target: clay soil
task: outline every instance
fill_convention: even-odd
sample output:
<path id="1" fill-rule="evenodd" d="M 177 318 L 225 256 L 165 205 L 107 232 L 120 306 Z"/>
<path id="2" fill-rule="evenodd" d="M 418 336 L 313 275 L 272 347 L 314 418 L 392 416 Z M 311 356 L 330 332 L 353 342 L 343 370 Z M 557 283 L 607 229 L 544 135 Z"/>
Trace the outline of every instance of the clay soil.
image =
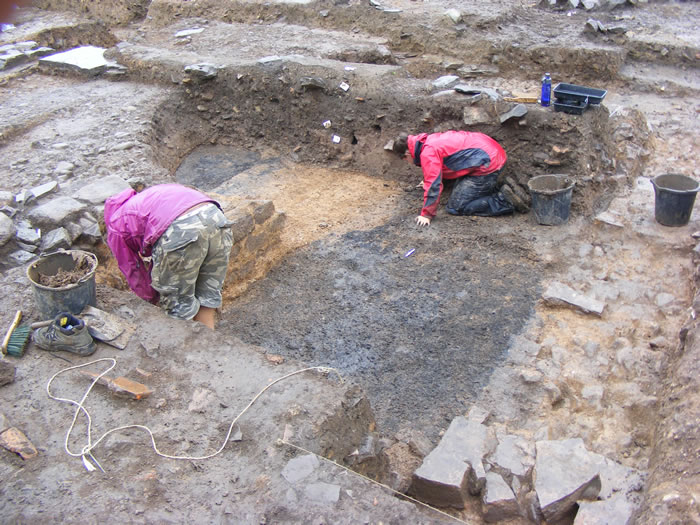
<path id="1" fill-rule="evenodd" d="M 288 385 L 262 402 L 241 424 L 243 440 L 214 460 L 176 461 L 155 457 L 147 439 L 134 429 L 111 437 L 98 452 L 108 474 L 98 479 L 62 449 L 73 412 L 46 396 L 46 381 L 69 364 L 31 347 L 17 364 L 16 382 L 1 389 L 5 415 L 39 447 L 39 459 L 32 464 L 7 451 L 0 465 L 7 481 L 3 509 L 8 522 L 79 522 L 109 519 L 137 523 L 441 523 L 449 520 L 366 486 L 335 467 L 322 467 L 318 479 L 345 486 L 338 505 L 306 506 L 278 473 L 294 454 L 274 441 L 301 418 L 308 425 L 294 437 L 316 451 L 341 462 L 364 436 L 355 423 L 386 444 L 404 443 L 417 434 L 434 446 L 451 420 L 475 407 L 486 408 L 491 426 L 532 439 L 583 437 L 588 448 L 652 476 L 657 484 L 643 520 L 676 523 L 698 522 L 697 505 L 679 503 L 686 494 L 697 494 L 698 448 L 674 455 L 678 443 L 695 444 L 699 424 L 694 417 L 677 424 L 668 405 L 689 382 L 674 379 L 679 340 L 694 294 L 691 233 L 700 227 L 698 205 L 690 225 L 670 231 L 655 224 L 648 178 L 672 170 L 698 178 L 698 107 L 696 3 L 662 2 L 595 14 L 606 24 L 628 24 L 630 43 L 608 33 L 603 53 L 581 32 L 590 13 L 545 10 L 524 2 L 488 1 L 465 6 L 466 23 L 443 33 L 445 3 L 393 2 L 406 16 L 427 21 L 404 28 L 363 4 L 319 6 L 326 16 L 288 5 L 245 3 L 233 14 L 217 2 L 184 3 L 161 1 L 129 8 L 117 1 L 112 9 L 79 2 L 42 2 L 57 11 L 26 10 L 16 22 L 26 39 L 62 20 L 74 30 L 43 33 L 47 46 L 132 44 L 109 50 L 133 71 L 121 81 L 52 74 L 29 67 L 4 73 L 1 86 L 3 189 L 13 193 L 55 178 L 54 165 L 67 159 L 75 171 L 59 180 L 64 195 L 111 174 L 147 184 L 178 181 L 219 196 L 270 200 L 287 216 L 278 263 L 258 281 L 227 287 L 216 334 L 170 320 L 129 293 L 104 243 L 90 248 L 99 255 L 98 306 L 130 320 L 138 329 L 129 346 L 121 353 L 119 373 L 152 386 L 157 393 L 138 406 L 96 391 L 90 405 L 100 431 L 134 421 L 152 425 L 168 453 L 199 457 L 216 449 L 239 409 L 276 376 L 315 364 L 334 368 L 362 394 L 345 398 L 334 379 L 331 393 L 321 378 Z M 514 95 L 537 95 L 540 75 L 556 61 L 560 77 L 607 87 L 605 105 L 580 119 L 558 115 L 547 128 L 545 109 L 530 107 L 527 123 L 475 125 L 504 143 L 509 155 L 508 173 L 520 186 L 535 174 L 573 168 L 576 184 L 570 222 L 559 228 L 542 228 L 529 213 L 496 218 L 451 217 L 441 208 L 430 229 L 418 229 L 413 222 L 421 207 L 420 172 L 382 149 L 398 131 L 425 131 L 464 127 L 463 104 L 426 98 L 425 107 L 410 105 L 418 84 L 472 65 L 470 81 Z M 322 76 L 295 63 L 256 76 L 240 64 L 270 55 L 291 55 L 354 65 L 325 81 L 347 80 L 365 96 L 328 96 L 298 89 L 299 77 Z M 541 304 L 542 292 L 551 280 L 562 280 L 610 302 L 603 320 Z M 17 308 L 36 316 L 21 268 L 4 262 L 2 319 L 10 321 Z M 182 63 L 225 63 L 217 87 L 182 81 Z M 372 417 L 351 412 L 325 426 L 323 446 L 307 437 L 319 429 L 313 414 L 331 412 L 334 400 L 344 407 L 371 407 Z M 63 376 L 56 388 L 80 399 L 86 383 Z M 594 144 L 579 144 L 577 132 L 594 136 L 609 120 L 616 124 Z M 599 223 L 595 218 L 617 199 L 618 224 Z M 413 452 L 390 468 L 407 476 L 420 458 Z M 603 385 L 607 394 L 596 402 L 583 398 L 584 386 Z M 455 516 L 469 523 L 481 523 L 477 503 Z M 174 32 L 194 27 L 208 28 L 188 41 L 172 39 Z M 391 476 L 379 459 L 366 470 L 385 481 Z M 629 411 L 623 389 L 634 383 L 640 392 Z M 700 374 L 697 361 L 685 363 L 685 378 Z M 673 425 L 674 435 L 654 450 L 667 425 Z M 659 294 L 672 294 L 675 302 L 661 310 Z M 115 354 L 113 348 L 100 345 L 96 358 Z M 126 151 L 112 147 L 128 139 L 137 144 Z M 85 442 L 74 436 L 68 445 L 77 451 Z M 337 149 L 329 139 L 334 132 L 343 136 Z M 527 363 L 522 349 L 539 349 Z M 16 246 L 2 246 L 3 261 Z M 695 400 L 681 407 L 692 412 Z"/>

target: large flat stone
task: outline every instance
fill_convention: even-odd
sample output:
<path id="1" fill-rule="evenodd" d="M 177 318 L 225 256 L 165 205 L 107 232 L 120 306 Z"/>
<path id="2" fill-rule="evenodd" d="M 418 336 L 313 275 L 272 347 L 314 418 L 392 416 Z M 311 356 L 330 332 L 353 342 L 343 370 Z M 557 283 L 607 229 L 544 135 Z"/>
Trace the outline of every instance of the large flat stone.
<path id="1" fill-rule="evenodd" d="M 110 63 L 104 57 L 105 48 L 90 46 L 82 46 L 70 50 L 40 58 L 39 63 L 45 66 L 76 71 L 90 75 L 96 75 L 102 73 Z"/>
<path id="2" fill-rule="evenodd" d="M 494 451 L 496 441 L 493 431 L 478 421 L 460 416 L 454 419 L 438 445 L 424 460 L 422 465 L 413 475 L 412 492 L 419 498 L 439 506 L 463 507 L 467 492 L 478 496 L 486 482 L 486 472 L 483 465 L 483 459 Z"/>
<path id="3" fill-rule="evenodd" d="M 75 199 L 93 204 L 99 204 L 103 203 L 110 197 L 130 187 L 126 181 L 117 175 L 110 175 L 97 182 L 83 186 L 74 195 Z"/>
<path id="4" fill-rule="evenodd" d="M 74 199 L 66 196 L 61 196 L 34 208 L 29 211 L 28 216 L 32 223 L 43 227 L 43 228 L 60 226 L 78 215 L 86 209 L 85 205 Z"/>
<path id="5" fill-rule="evenodd" d="M 590 313 L 601 317 L 606 304 L 597 300 L 585 296 L 574 290 L 568 286 L 557 282 L 552 282 L 543 295 L 543 299 L 546 304 L 553 306 L 565 306 L 580 310 L 585 313 Z"/>
<path id="6" fill-rule="evenodd" d="M 579 500 L 596 498 L 601 490 L 600 468 L 596 459 L 592 458 L 580 438 L 566 440 L 554 441 L 537 441 L 536 446 L 536 460 L 534 472 L 534 487 L 537 493 L 545 519 L 549 522 L 555 522 L 571 512 Z"/>

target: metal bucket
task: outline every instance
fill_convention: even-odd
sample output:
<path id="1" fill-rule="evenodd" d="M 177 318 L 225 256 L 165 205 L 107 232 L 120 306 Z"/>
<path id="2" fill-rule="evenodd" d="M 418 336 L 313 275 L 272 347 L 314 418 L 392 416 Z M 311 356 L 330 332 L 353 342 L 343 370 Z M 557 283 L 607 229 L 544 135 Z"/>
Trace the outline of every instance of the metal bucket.
<path id="1" fill-rule="evenodd" d="M 80 250 L 68 250 L 53 253 L 43 256 L 29 266 L 26 272 L 28 278 L 33 286 L 36 305 L 45 319 L 52 319 L 61 312 L 69 312 L 75 315 L 79 314 L 86 305 L 96 306 L 96 297 L 95 274 L 98 264 L 97 257 L 92 253 Z M 87 273 L 77 282 L 58 287 L 51 287 L 41 284 L 41 276 L 56 276 L 60 271 L 71 272 L 81 265 L 87 265 Z"/>

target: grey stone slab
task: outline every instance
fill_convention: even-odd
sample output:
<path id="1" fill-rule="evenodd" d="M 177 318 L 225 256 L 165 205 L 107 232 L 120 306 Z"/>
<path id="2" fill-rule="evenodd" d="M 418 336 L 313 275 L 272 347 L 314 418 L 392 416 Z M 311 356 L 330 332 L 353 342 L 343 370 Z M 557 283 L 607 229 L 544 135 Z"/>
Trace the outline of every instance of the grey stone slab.
<path id="1" fill-rule="evenodd" d="M 73 198 L 64 196 L 60 196 L 36 207 L 30 210 L 27 215 L 33 224 L 38 224 L 48 226 L 59 226 L 71 218 L 80 214 L 86 210 L 86 205 Z"/>
<path id="2" fill-rule="evenodd" d="M 126 181 L 117 175 L 111 175 L 101 179 L 97 182 L 84 186 L 77 191 L 74 196 L 77 200 L 94 204 L 104 203 L 110 196 L 117 194 L 130 187 Z"/>
<path id="3" fill-rule="evenodd" d="M 591 457 L 580 438 L 566 440 L 552 441 L 537 441 L 536 446 L 536 460 L 533 478 L 535 490 L 538 496 L 543 514 L 547 521 L 556 522 L 572 511 L 579 500 L 596 498 L 601 489 L 600 467 Z"/>
<path id="4" fill-rule="evenodd" d="M 31 223 L 25 220 L 20 220 L 17 225 L 17 229 L 16 234 L 17 239 L 25 243 L 30 244 L 38 244 L 41 239 L 41 234 L 40 230 L 32 227 Z"/>
<path id="5" fill-rule="evenodd" d="M 497 522 L 503 520 L 514 518 L 519 516 L 519 506 L 512 489 L 510 487 L 500 475 L 494 472 L 490 472 L 486 474 L 486 481 L 482 499 L 482 511 L 485 521 L 490 522 Z"/>
<path id="6" fill-rule="evenodd" d="M 70 50 L 43 57 L 39 59 L 39 63 L 45 66 L 50 67 L 73 70 L 90 75 L 96 75 L 102 73 L 110 63 L 104 56 L 105 48 L 93 46 L 82 46 Z"/>
<path id="7" fill-rule="evenodd" d="M 314 471 L 319 465 L 319 461 L 317 457 L 311 453 L 307 455 L 299 456 L 292 459 L 286 464 L 281 473 L 281 474 L 288 482 L 293 484 L 305 478 L 314 472 Z"/>
<path id="8" fill-rule="evenodd" d="M 183 38 L 191 36 L 195 34 L 203 33 L 204 29 L 205 28 L 192 28 L 188 29 L 182 30 L 174 34 L 175 38 Z"/>
<path id="9" fill-rule="evenodd" d="M 52 181 L 32 188 L 31 187 L 30 191 L 34 196 L 34 197 L 38 199 L 58 189 L 58 182 Z"/>
<path id="10" fill-rule="evenodd" d="M 459 82 L 460 78 L 455 75 L 445 75 L 435 79 L 432 83 L 433 87 L 437 89 L 445 89 L 450 88 L 454 86 Z"/>
<path id="11" fill-rule="evenodd" d="M 14 49 L 13 50 L 9 50 L 2 54 L 0 54 L 0 70 L 6 69 L 22 63 L 27 61 L 28 57 L 22 52 Z"/>
<path id="12" fill-rule="evenodd" d="M 505 113 L 501 114 L 499 117 L 500 121 L 502 124 L 509 120 L 513 118 L 521 118 L 526 115 L 528 111 L 526 106 L 523 104 L 517 104 L 511 109 Z"/>
<path id="13" fill-rule="evenodd" d="M 14 236 L 16 232 L 16 228 L 11 218 L 4 214 L 5 213 L 0 213 L 0 246 L 7 244 Z"/>
<path id="14" fill-rule="evenodd" d="M 465 500 L 468 496 L 468 474 L 471 469 L 468 463 L 459 459 L 448 450 L 437 447 L 429 455 L 425 457 L 420 467 L 414 472 L 410 492 L 422 501 L 440 507 L 446 507 L 463 508 Z"/>
<path id="15" fill-rule="evenodd" d="M 338 502 L 340 494 L 340 486 L 321 482 L 306 485 L 304 492 L 307 499 L 321 503 L 334 503 Z"/>
<path id="16" fill-rule="evenodd" d="M 437 505 L 450 506 L 460 508 L 464 506 L 465 488 L 473 495 L 479 494 L 485 485 L 486 473 L 483 462 L 484 458 L 493 452 L 497 444 L 493 431 L 478 421 L 459 416 L 453 420 L 437 447 L 425 458 L 423 464 L 414 474 L 413 486 L 417 495 L 423 494 Z"/>
<path id="17" fill-rule="evenodd" d="M 72 243 L 72 239 L 69 232 L 64 227 L 60 227 L 48 232 L 43 238 L 41 244 L 41 250 L 44 252 L 52 252 L 61 249 L 70 249 Z"/>
<path id="18" fill-rule="evenodd" d="M 13 252 L 8 255 L 8 260 L 12 263 L 16 265 L 22 265 L 27 263 L 32 260 L 37 256 L 32 253 L 22 250 L 18 250 Z"/>
<path id="19" fill-rule="evenodd" d="M 498 100 L 502 98 L 500 94 L 494 89 L 480 86 L 476 86 L 467 84 L 459 84 L 454 86 L 454 90 L 460 93 L 467 94 L 484 94 L 494 101 Z"/>
<path id="20" fill-rule="evenodd" d="M 526 439 L 520 436 L 507 434 L 509 435 L 499 436 L 499 442 L 493 454 L 489 458 L 490 462 L 513 475 L 523 478 L 528 476 L 535 462 L 534 446 Z"/>
<path id="21" fill-rule="evenodd" d="M 574 525 L 610 525 L 625 524 L 629 523 L 636 506 L 633 502 L 629 501 L 624 495 L 618 495 L 606 500 L 593 502 L 583 501 L 579 502 L 579 507 L 574 521 Z"/>
<path id="22" fill-rule="evenodd" d="M 218 74 L 218 69 L 219 69 L 216 65 L 208 63 L 200 63 L 187 66 L 184 69 L 185 72 L 195 78 L 202 80 L 207 80 L 215 78 Z"/>
<path id="23" fill-rule="evenodd" d="M 585 313 L 590 313 L 601 317 L 605 307 L 605 303 L 599 301 L 585 296 L 566 285 L 558 282 L 552 282 L 542 296 L 545 304 L 552 306 L 565 306 L 580 310 Z"/>

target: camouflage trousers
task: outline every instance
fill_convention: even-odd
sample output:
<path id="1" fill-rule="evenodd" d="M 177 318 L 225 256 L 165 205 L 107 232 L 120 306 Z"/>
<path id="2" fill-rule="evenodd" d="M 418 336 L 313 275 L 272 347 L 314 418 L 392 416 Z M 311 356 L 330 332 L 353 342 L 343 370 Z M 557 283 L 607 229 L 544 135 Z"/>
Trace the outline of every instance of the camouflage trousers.
<path id="1" fill-rule="evenodd" d="M 182 319 L 192 319 L 198 312 L 200 307 L 219 308 L 222 303 L 222 290 L 233 240 L 230 228 L 231 223 L 215 204 L 208 203 L 183 214 L 175 220 L 171 224 L 155 244 L 152 253 L 152 268 L 151 272 L 152 286 L 160 295 L 160 305 L 170 316 Z"/>

